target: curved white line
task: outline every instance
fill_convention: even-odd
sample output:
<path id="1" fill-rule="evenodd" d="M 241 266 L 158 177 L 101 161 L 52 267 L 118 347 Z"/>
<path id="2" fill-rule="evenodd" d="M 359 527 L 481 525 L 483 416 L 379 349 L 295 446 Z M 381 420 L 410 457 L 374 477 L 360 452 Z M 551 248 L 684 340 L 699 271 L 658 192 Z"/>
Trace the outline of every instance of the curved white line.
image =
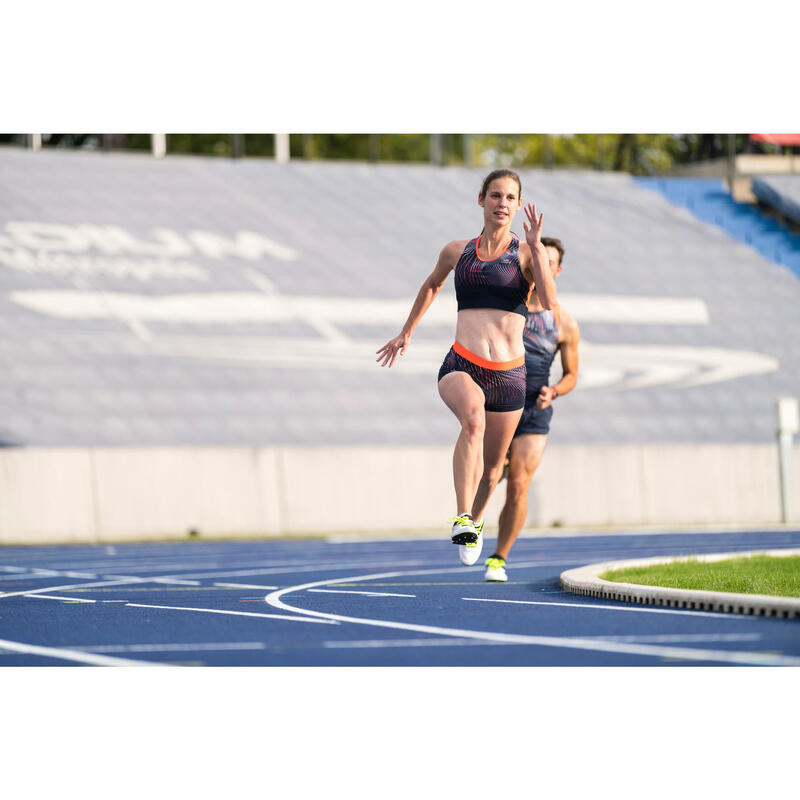
<path id="1" fill-rule="evenodd" d="M 537 636 L 477 631 L 352 617 L 303 609 L 288 605 L 280 599 L 283 594 L 307 590 L 315 587 L 356 580 L 362 581 L 416 575 L 460 571 L 464 568 L 446 568 L 381 573 L 332 579 L 288 587 L 272 592 L 265 597 L 266 602 L 272 606 L 287 611 L 343 622 L 462 638 L 481 639 L 486 641 L 616 653 L 667 659 L 759 665 L 786 666 L 800 666 L 800 658 L 763 653 L 755 653 L 674 647 L 601 641 L 572 637 Z M 577 609 L 583 604 L 575 603 Z"/>

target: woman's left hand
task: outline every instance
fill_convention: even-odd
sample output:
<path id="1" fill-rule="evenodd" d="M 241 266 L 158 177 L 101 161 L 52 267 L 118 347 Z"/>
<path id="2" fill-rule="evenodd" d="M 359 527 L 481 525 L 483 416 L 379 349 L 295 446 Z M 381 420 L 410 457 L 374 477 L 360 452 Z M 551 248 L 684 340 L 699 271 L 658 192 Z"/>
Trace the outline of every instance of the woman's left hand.
<path id="1" fill-rule="evenodd" d="M 531 249 L 532 249 L 541 242 L 541 237 L 543 213 L 537 215 L 535 204 L 527 204 L 524 209 L 530 225 L 530 227 L 527 222 L 523 221 L 523 226 L 527 243 Z"/>

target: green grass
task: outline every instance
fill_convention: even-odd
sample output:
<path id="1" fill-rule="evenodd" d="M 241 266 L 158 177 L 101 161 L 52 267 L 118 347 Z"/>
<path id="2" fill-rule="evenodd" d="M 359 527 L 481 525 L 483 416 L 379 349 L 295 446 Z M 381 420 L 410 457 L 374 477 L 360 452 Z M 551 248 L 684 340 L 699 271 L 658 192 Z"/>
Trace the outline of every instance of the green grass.
<path id="1" fill-rule="evenodd" d="M 787 556 L 777 557 L 756 555 L 711 562 L 701 562 L 694 559 L 673 563 L 608 571 L 599 576 L 603 580 L 684 589 L 751 594 L 759 594 L 789 597 L 800 597 L 800 556 Z"/>

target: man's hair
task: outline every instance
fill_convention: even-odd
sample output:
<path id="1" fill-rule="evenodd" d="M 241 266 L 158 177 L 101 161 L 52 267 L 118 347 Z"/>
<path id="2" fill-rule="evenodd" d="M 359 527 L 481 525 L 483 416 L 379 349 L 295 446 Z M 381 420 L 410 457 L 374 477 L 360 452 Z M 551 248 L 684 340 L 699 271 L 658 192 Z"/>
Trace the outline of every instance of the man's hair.
<path id="1" fill-rule="evenodd" d="M 541 241 L 543 246 L 555 248 L 559 254 L 559 258 L 558 265 L 562 265 L 565 249 L 560 239 L 551 237 L 542 237 Z"/>

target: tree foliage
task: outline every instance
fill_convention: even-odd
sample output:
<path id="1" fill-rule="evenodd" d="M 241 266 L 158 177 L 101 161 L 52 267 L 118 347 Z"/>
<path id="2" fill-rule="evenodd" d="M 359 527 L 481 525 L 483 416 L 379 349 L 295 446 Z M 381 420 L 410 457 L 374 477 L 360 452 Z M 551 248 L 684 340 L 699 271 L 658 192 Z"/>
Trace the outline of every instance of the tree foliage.
<path id="1" fill-rule="evenodd" d="M 567 168 L 622 171 L 639 175 L 665 174 L 678 165 L 725 157 L 728 153 L 729 134 L 645 134 L 639 133 L 549 134 L 441 134 L 435 139 L 431 134 L 302 133 L 290 135 L 291 158 L 309 159 L 431 163 L 432 159 L 443 165 L 468 163 L 480 166 Z M 167 152 L 226 157 L 241 156 L 273 158 L 275 154 L 274 134 L 196 134 L 176 133 L 167 135 Z M 42 134 L 43 147 L 115 150 L 150 150 L 150 134 Z M 781 153 L 780 147 L 750 140 L 748 134 L 734 134 L 735 152 Z M 26 134 L 0 134 L 0 144 L 26 145 Z"/>

